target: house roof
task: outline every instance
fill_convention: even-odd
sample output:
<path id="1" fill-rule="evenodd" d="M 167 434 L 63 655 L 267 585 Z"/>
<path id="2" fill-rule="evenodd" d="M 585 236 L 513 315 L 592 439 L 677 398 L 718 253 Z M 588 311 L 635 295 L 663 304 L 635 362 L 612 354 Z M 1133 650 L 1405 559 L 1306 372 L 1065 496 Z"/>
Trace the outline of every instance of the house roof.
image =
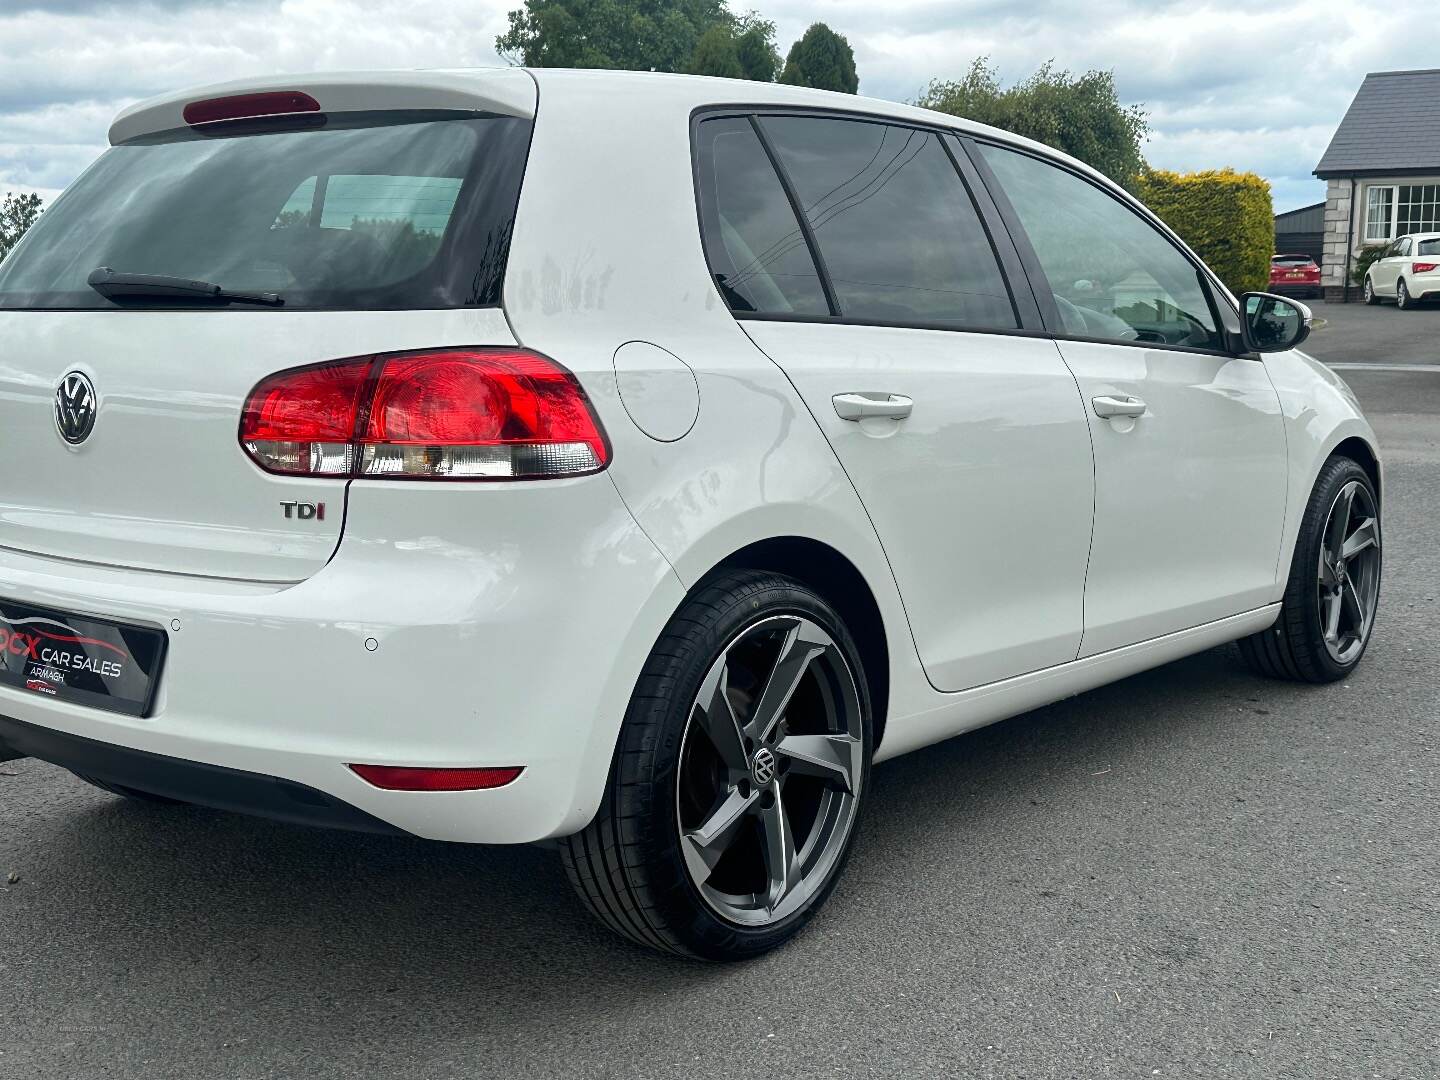
<path id="1" fill-rule="evenodd" d="M 1319 177 L 1392 174 L 1423 171 L 1440 174 L 1440 69 L 1368 73 L 1314 172 Z"/>

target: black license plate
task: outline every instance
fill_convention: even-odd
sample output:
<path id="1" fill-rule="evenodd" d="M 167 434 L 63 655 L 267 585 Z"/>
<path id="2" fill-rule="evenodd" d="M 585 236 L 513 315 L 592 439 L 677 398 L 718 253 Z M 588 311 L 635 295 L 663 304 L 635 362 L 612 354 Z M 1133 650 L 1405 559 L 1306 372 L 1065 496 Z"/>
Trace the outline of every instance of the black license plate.
<path id="1" fill-rule="evenodd" d="M 165 651 L 166 635 L 159 629 L 70 614 L 33 605 L 0 599 L 0 681 L 39 695 L 136 716 L 148 715 Z"/>

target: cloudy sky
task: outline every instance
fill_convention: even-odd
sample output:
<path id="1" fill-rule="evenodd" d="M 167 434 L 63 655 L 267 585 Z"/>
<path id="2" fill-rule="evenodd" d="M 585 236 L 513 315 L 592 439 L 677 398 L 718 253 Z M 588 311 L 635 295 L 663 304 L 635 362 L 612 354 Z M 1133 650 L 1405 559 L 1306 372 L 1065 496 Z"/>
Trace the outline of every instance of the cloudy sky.
<path id="1" fill-rule="evenodd" d="M 1157 166 L 1185 170 L 1227 166 L 1259 172 L 1272 182 L 1277 211 L 1322 199 L 1323 187 L 1309 175 L 1365 72 L 1434 66 L 1433 0 L 1395 0 L 1371 11 L 1348 0 L 1260 3 L 1128 0 L 755 0 L 754 6 L 777 21 L 782 52 L 811 21 L 823 20 L 849 37 L 856 51 L 863 95 L 912 100 L 931 77 L 958 77 L 976 56 L 989 55 L 1007 83 L 1025 77 L 1047 58 L 1073 70 L 1113 68 L 1123 100 L 1146 105 L 1153 129 L 1145 155 Z M 501 63 L 492 46 L 516 0 L 0 0 L 0 190 L 34 190 L 53 196 L 103 149 L 109 119 L 130 101 L 174 89 L 260 74 L 346 68 L 483 66 Z"/>

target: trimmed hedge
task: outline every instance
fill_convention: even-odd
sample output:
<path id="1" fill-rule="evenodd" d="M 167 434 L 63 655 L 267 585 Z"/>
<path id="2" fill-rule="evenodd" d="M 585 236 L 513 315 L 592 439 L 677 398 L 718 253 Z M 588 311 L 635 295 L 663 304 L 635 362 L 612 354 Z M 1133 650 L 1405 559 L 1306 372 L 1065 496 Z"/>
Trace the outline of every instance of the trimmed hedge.
<path id="1" fill-rule="evenodd" d="M 1268 287 L 1271 259 L 1274 252 L 1274 218 L 1269 183 L 1254 173 L 1241 173 L 1228 169 L 1184 174 L 1160 170 L 1147 170 L 1137 179 L 1136 194 L 1199 255 L 1233 292 L 1262 291 Z"/>

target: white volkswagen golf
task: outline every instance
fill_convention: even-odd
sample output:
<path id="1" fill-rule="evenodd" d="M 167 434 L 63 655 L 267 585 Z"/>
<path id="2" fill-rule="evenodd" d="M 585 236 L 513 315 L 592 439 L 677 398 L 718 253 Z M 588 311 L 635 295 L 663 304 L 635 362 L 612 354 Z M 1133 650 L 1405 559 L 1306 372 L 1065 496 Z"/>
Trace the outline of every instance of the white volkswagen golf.
<path id="1" fill-rule="evenodd" d="M 1227 641 L 1264 674 L 1327 683 L 1352 671 L 1372 634 L 1382 566 L 1377 442 L 1344 382 L 1295 349 L 1309 328 L 1305 307 L 1260 293 L 1237 298 L 1140 203 L 1084 165 L 1009 134 L 906 106 L 780 86 L 644 74 L 504 70 L 307 76 L 214 87 L 132 106 L 113 123 L 110 149 L 61 197 L 0 268 L 0 430 L 13 463 L 0 490 L 0 737 L 6 755 L 43 758 L 119 795 L 451 841 L 556 844 L 578 892 L 603 922 L 640 943 L 693 957 L 743 959 L 791 938 L 832 891 L 854 839 L 875 762 Z"/>

